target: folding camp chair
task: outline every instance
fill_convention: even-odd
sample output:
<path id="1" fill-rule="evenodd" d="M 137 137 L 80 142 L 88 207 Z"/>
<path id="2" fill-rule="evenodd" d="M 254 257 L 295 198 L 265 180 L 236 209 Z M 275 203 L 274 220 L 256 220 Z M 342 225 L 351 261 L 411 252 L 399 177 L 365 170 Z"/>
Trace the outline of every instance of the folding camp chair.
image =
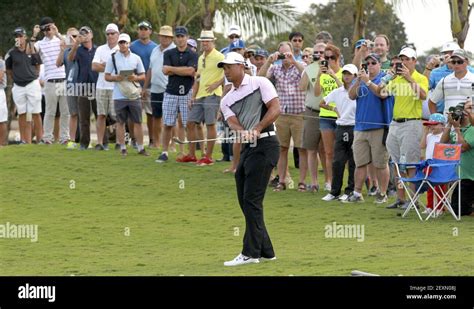
<path id="1" fill-rule="evenodd" d="M 432 212 L 427 216 L 426 220 L 436 215 L 437 211 L 446 208 L 453 216 L 456 220 L 460 220 L 460 196 L 461 198 L 460 185 L 458 191 L 458 216 L 454 211 L 450 202 L 450 198 L 456 186 L 460 184 L 459 171 L 460 173 L 460 166 L 461 144 L 450 144 L 436 143 L 434 150 L 433 159 L 431 159 L 417 163 L 399 163 L 394 165 L 399 179 L 410 201 L 408 206 L 401 217 L 405 217 L 412 208 L 417 214 L 419 219 L 423 220 L 416 204 L 426 207 L 420 200 L 420 196 L 430 188 L 432 189 L 435 199 L 435 205 Z M 411 178 L 401 177 L 400 172 L 400 167 L 411 168 L 416 168 L 415 176 Z M 440 194 L 435 190 L 435 186 L 448 184 L 448 189 Z M 411 183 L 415 184 L 416 189 L 413 193 L 409 185 Z"/>

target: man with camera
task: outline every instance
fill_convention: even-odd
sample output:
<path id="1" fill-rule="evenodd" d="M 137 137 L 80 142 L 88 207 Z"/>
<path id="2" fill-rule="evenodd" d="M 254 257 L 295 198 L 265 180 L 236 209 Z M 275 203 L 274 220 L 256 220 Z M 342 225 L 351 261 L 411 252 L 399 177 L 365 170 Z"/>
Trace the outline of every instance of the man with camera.
<path id="1" fill-rule="evenodd" d="M 307 152 L 302 147 L 303 122 L 302 118 L 304 110 L 305 92 L 299 89 L 299 84 L 305 64 L 297 61 L 294 57 L 293 52 L 293 45 L 289 42 L 281 42 L 277 52 L 269 56 L 266 63 L 262 67 L 258 76 L 265 76 L 269 79 L 275 81 L 276 87 L 281 103 L 281 114 L 276 123 L 278 138 L 280 142 L 280 157 L 278 163 L 278 170 L 280 183 L 275 187 L 275 191 L 279 191 L 286 190 L 286 184 L 285 179 L 288 162 L 288 153 L 291 137 L 294 142 L 294 147 L 298 149 L 300 157 L 300 179 L 298 187 L 302 191 L 306 191 L 305 181 L 305 177 L 307 170 Z M 280 64 L 271 65 L 278 60 L 282 60 Z"/>
<path id="2" fill-rule="evenodd" d="M 28 43 L 25 29 L 21 27 L 17 27 L 14 31 L 16 46 L 9 50 L 5 58 L 5 65 L 9 80 L 13 80 L 12 96 L 19 116 L 19 125 L 21 142 L 30 144 L 32 139 L 31 134 L 31 122 L 33 119 L 37 142 L 40 142 L 43 134 L 43 128 L 41 118 L 41 87 L 38 78 L 39 68 L 41 60 L 38 54 L 28 54 Z M 31 114 L 32 119 L 28 119 Z"/>
<path id="3" fill-rule="evenodd" d="M 428 103 L 430 107 L 431 112 L 435 111 L 440 104 L 444 102 L 444 106 L 443 115 L 449 112 L 450 108 L 456 106 L 458 103 L 467 99 L 471 99 L 474 94 L 474 74 L 468 70 L 469 60 L 467 52 L 461 49 L 453 51 L 447 62 L 452 68 L 453 72 L 442 79 L 436 86 L 436 87 L 430 96 Z"/>
<path id="4" fill-rule="evenodd" d="M 56 61 L 61 50 L 61 43 L 62 37 L 53 21 L 50 17 L 42 17 L 39 27 L 35 26 L 32 40 L 36 41 L 36 37 L 41 30 L 44 34 L 44 38 L 36 43 L 34 47 L 41 57 L 44 66 L 45 78 L 46 82 L 44 87 L 44 91 L 46 103 L 44 122 L 44 135 L 43 139 L 45 144 L 52 144 L 54 140 L 53 132 L 54 128 L 54 121 L 58 104 L 59 102 L 60 118 L 60 143 L 65 144 L 69 141 L 69 121 L 70 116 L 66 96 L 66 84 L 65 80 L 66 76 L 64 65 L 59 67 L 56 66 Z"/>
<path id="5" fill-rule="evenodd" d="M 394 98 L 393 119 L 390 125 L 386 144 L 389 154 L 394 162 L 407 163 L 419 162 L 421 157 L 420 144 L 422 136 L 422 102 L 426 99 L 428 90 L 428 79 L 423 75 L 419 73 L 415 70 L 417 59 L 416 51 L 410 47 L 404 47 L 399 54 L 399 59 L 402 62 L 398 62 L 391 80 L 387 79 L 377 87 L 377 92 L 383 99 L 393 94 Z M 407 207 L 409 203 L 405 202 L 405 194 L 404 190 L 399 188 L 397 201 L 388 208 Z M 414 176 L 415 169 L 411 168 L 406 170 L 410 178 Z"/>
<path id="6" fill-rule="evenodd" d="M 458 215 L 458 190 L 461 189 L 461 216 L 472 215 L 473 212 L 472 205 L 474 201 L 474 127 L 470 124 L 470 119 L 472 115 L 472 101 L 463 102 L 451 107 L 448 114 L 448 125 L 444 131 L 440 141 L 442 143 L 450 143 L 461 144 L 461 172 L 460 176 L 461 180 L 460 189 L 457 185 L 452 195 L 451 204 L 455 213 Z"/>

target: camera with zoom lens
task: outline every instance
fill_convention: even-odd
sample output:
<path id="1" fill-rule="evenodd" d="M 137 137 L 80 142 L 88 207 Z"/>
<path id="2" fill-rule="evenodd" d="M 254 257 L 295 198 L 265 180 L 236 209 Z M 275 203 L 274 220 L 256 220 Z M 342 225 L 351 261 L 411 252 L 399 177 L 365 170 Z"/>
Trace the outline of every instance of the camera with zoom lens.
<path id="1" fill-rule="evenodd" d="M 464 116 L 464 108 L 465 102 L 460 102 L 462 103 L 459 103 L 455 106 L 450 107 L 449 109 L 449 113 L 450 113 L 453 120 L 455 121 L 462 120 Z"/>
<path id="2" fill-rule="evenodd" d="M 286 55 L 282 53 L 279 54 L 277 59 L 282 60 L 286 58 Z"/>
<path id="3" fill-rule="evenodd" d="M 40 26 L 40 30 L 43 31 L 50 31 L 50 25 L 42 25 L 44 26 Z"/>
<path id="4" fill-rule="evenodd" d="M 326 60 L 322 60 L 320 63 L 320 65 L 324 67 L 328 67 L 328 61 Z"/>

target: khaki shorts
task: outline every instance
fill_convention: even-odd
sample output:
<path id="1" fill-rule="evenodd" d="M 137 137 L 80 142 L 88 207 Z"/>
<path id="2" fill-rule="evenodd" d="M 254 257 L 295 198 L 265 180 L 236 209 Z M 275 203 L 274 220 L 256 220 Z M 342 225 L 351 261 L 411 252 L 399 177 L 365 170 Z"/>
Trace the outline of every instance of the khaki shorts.
<path id="1" fill-rule="evenodd" d="M 318 150 L 321 137 L 320 125 L 319 116 L 319 112 L 313 111 L 307 108 L 304 114 L 303 128 L 302 145 L 302 149 L 313 150 Z"/>
<path id="2" fill-rule="evenodd" d="M 381 169 L 386 167 L 389 159 L 387 148 L 384 146 L 382 141 L 384 133 L 384 129 L 382 128 L 380 129 L 371 130 L 365 131 L 354 131 L 353 151 L 354 159 L 356 167 L 361 167 L 366 165 L 372 162 L 375 167 Z"/>
<path id="3" fill-rule="evenodd" d="M 277 136 L 278 136 L 280 142 L 280 146 L 287 148 L 291 147 L 290 146 L 290 141 L 293 137 L 294 147 L 298 148 L 302 148 L 303 123 L 303 113 L 299 114 L 281 114 L 275 123 L 276 125 Z"/>

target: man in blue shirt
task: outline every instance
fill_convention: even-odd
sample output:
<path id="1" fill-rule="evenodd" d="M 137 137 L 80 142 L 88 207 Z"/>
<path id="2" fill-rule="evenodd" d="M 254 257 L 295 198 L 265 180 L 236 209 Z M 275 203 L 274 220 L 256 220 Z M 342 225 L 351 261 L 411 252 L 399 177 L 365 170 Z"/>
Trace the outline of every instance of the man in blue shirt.
<path id="1" fill-rule="evenodd" d="M 381 99 L 377 94 L 377 87 L 385 73 L 381 72 L 381 65 L 380 58 L 376 53 L 371 53 L 365 59 L 367 66 L 367 73 L 363 68 L 359 72 L 359 76 L 355 81 L 349 92 L 349 98 L 357 102 L 355 121 L 353 149 L 354 159 L 356 165 L 355 178 L 355 188 L 353 194 L 348 197 L 346 201 L 351 202 L 364 201 L 361 192 L 362 188 L 367 176 L 367 165 L 372 163 L 375 168 L 379 187 L 375 202 L 379 204 L 386 203 L 388 199 L 386 193 L 389 180 L 389 173 L 388 162 L 389 156 L 385 145 L 385 141 L 388 131 L 388 125 L 392 118 L 391 113 L 393 102 L 393 98 Z"/>
<path id="2" fill-rule="evenodd" d="M 153 31 L 151 23 L 147 21 L 143 21 L 138 24 L 138 39 L 132 42 L 130 46 L 131 52 L 138 55 L 141 58 L 146 72 L 150 65 L 150 58 L 154 48 L 158 46 L 155 42 L 151 40 L 151 36 Z M 150 141 L 150 145 L 153 145 L 152 133 L 153 131 L 153 122 L 151 100 L 150 89 L 142 89 L 147 92 L 147 96 L 142 97 L 142 101 L 143 107 L 147 116 L 147 124 L 149 135 Z M 131 135 L 133 136 L 133 130 L 131 125 L 130 127 L 131 131 Z M 143 82 L 139 83 L 143 86 L 144 84 Z"/>
<path id="3" fill-rule="evenodd" d="M 79 30 L 79 34 L 68 56 L 68 61 L 76 61 L 78 70 L 76 87 L 78 99 L 78 106 L 80 130 L 80 150 L 87 150 L 90 143 L 90 118 L 91 108 L 97 118 L 97 109 L 95 97 L 95 90 L 98 77 L 98 73 L 92 70 L 92 62 L 97 48 L 93 43 L 93 35 L 92 31 L 89 27 L 85 26 Z"/>

